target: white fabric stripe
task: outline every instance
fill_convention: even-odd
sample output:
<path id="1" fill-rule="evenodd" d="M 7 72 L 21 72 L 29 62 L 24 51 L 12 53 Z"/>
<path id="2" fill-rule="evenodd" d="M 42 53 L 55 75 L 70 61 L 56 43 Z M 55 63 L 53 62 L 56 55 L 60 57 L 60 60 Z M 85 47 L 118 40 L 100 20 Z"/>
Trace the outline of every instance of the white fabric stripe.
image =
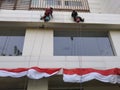
<path id="1" fill-rule="evenodd" d="M 4 70 L 0 70 L 0 77 L 16 77 L 14 78 L 22 77 L 27 75 L 27 71 L 20 72 L 18 73 L 5 71 Z"/>
<path id="2" fill-rule="evenodd" d="M 51 74 L 45 73 L 42 72 L 42 73 L 35 71 L 37 70 L 31 69 L 27 71 L 29 72 L 28 73 L 27 76 L 32 79 L 40 79 L 44 77 L 49 77 L 57 73 L 58 71 L 55 72 Z"/>
<path id="3" fill-rule="evenodd" d="M 0 77 L 12 77 L 17 78 L 21 77 L 26 76 L 29 78 L 34 79 L 40 79 L 44 77 L 49 77 L 59 72 L 60 71 L 53 72 L 55 73 L 50 74 L 43 72 L 39 72 L 33 69 L 28 69 L 30 70 L 19 72 L 11 72 L 3 70 L 0 70 Z"/>
<path id="4" fill-rule="evenodd" d="M 116 83 L 120 83 L 120 75 L 111 75 L 105 76 L 98 73 L 93 72 L 93 73 L 86 74 L 81 76 L 76 74 L 72 75 L 64 74 L 63 77 L 64 82 L 77 82 L 77 83 L 89 81 L 94 79 L 98 80 L 102 82 L 107 82 L 115 84 Z"/>

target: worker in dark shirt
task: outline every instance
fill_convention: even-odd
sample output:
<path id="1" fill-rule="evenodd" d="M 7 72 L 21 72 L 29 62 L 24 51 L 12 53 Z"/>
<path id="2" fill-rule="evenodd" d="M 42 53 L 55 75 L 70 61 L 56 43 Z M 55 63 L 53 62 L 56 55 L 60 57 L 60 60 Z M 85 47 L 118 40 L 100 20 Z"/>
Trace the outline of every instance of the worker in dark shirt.
<path id="1" fill-rule="evenodd" d="M 84 22 L 84 18 L 82 18 L 79 16 L 78 15 L 77 11 L 73 10 L 71 15 L 74 21 L 78 23 L 81 21 L 82 22 Z"/>

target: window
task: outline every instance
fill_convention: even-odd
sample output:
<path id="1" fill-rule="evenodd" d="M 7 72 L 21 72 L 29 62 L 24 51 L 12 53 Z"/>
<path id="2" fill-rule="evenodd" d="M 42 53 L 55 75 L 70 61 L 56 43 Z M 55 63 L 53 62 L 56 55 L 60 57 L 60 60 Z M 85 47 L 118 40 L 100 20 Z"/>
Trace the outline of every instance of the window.
<path id="1" fill-rule="evenodd" d="M 54 55 L 57 56 L 112 56 L 114 55 L 112 50 L 108 35 L 108 32 L 96 31 L 55 31 L 54 34 Z"/>
<path id="2" fill-rule="evenodd" d="M 61 1 L 59 0 L 45 0 L 46 5 L 54 6 L 57 5 L 61 5 Z"/>
<path id="3" fill-rule="evenodd" d="M 80 11 L 85 11 L 89 12 L 89 8 L 88 1 L 86 0 L 32 0 L 31 3 L 30 8 L 33 9 L 41 9 L 51 7 L 53 7 L 55 11 L 55 9 L 58 10 L 73 10 L 74 9 Z"/>
<path id="4" fill-rule="evenodd" d="M 80 1 L 65 1 L 64 4 L 65 2 L 65 6 L 82 6 L 82 2 Z"/>
<path id="5" fill-rule="evenodd" d="M 16 0 L 1 0 L 0 3 L 0 8 L 3 9 L 14 9 Z"/>
<path id="6" fill-rule="evenodd" d="M 35 7 L 40 5 L 38 4 L 42 3 L 38 1 L 40 0 L 31 0 L 31 7 Z"/>
<path id="7" fill-rule="evenodd" d="M 0 55 L 3 56 L 21 56 L 22 54 L 24 39 L 25 33 L 24 29 L 23 31 L 21 30 L 17 31 L 19 30 L 0 30 Z"/>
<path id="8" fill-rule="evenodd" d="M 26 9 L 28 10 L 30 7 L 29 7 L 31 2 L 29 1 L 31 0 L 0 0 L 0 8 L 3 9 L 7 9 L 14 10 L 19 9 L 17 10 L 21 9 L 19 10 Z M 37 0 L 33 0 L 35 1 Z"/>
<path id="9" fill-rule="evenodd" d="M 32 0 L 31 4 L 31 8 L 45 8 L 49 7 L 60 6 L 62 4 L 61 0 Z"/>
<path id="10" fill-rule="evenodd" d="M 35 10 L 44 9 L 49 7 L 53 7 L 55 11 L 56 10 L 72 10 L 74 9 L 80 11 L 88 12 L 90 11 L 88 3 L 88 0 L 0 0 L 0 9 L 5 9 L 20 10 L 27 10 L 31 9 L 32 10 L 37 9 Z"/>
<path id="11" fill-rule="evenodd" d="M 4 2 L 10 3 L 14 3 L 16 1 L 14 0 L 4 0 Z"/>

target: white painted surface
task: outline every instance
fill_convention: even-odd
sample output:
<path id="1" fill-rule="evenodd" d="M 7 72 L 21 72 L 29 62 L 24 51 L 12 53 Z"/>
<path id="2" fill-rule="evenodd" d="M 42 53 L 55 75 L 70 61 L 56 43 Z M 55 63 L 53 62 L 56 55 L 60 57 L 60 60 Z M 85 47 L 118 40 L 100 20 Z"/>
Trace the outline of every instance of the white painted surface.
<path id="1" fill-rule="evenodd" d="M 1 55 L 0 60 L 0 68 L 15 68 L 26 67 L 30 67 L 37 66 L 43 68 L 90 68 L 103 69 L 116 68 L 116 67 L 120 68 L 120 56 L 79 56 L 81 57 L 73 56 L 74 57 L 70 56 L 47 56 L 35 57 L 31 56 L 33 57 L 28 56 L 30 57 L 24 56 L 17 56 L 19 57 L 15 56 L 11 57 L 10 56 L 2 57 Z"/>
<path id="2" fill-rule="evenodd" d="M 29 23 L 36 22 L 43 23 L 43 20 L 40 20 L 40 15 L 42 14 L 43 16 L 44 12 L 45 11 L 32 11 L 16 10 L 0 10 L 0 22 L 25 22 Z M 94 24 L 98 24 L 96 23 L 101 24 L 120 24 L 120 15 L 118 14 L 105 14 L 89 13 L 80 13 L 79 11 L 78 15 L 84 18 L 85 18 L 85 22 L 83 23 L 87 24 L 85 23 Z M 53 14 L 54 18 L 48 23 L 74 23 L 74 22 L 71 17 L 71 12 L 66 12 L 54 11 Z"/>
<path id="3" fill-rule="evenodd" d="M 53 56 L 53 31 L 52 30 L 38 29 L 27 29 L 26 32 L 25 39 L 24 43 L 23 56 Z"/>
<path id="4" fill-rule="evenodd" d="M 0 68 L 11 68 L 28 67 L 37 66 L 43 68 L 89 68 L 103 69 L 116 68 L 116 67 L 120 68 L 120 31 L 110 31 L 110 36 L 117 55 L 117 56 L 71 56 L 53 56 L 53 31 L 51 30 L 34 29 L 30 28 L 32 29 L 27 29 L 25 39 L 24 47 L 23 52 L 23 56 L 9 56 L 3 57 L 5 56 L 0 56 Z M 109 1 L 113 2 L 111 0 L 92 0 L 88 0 L 90 4 L 91 13 L 80 13 L 78 14 L 85 18 L 85 23 L 90 23 L 94 24 L 98 23 L 103 24 L 116 24 L 120 25 L 120 15 L 116 13 L 120 13 L 120 8 L 115 5 L 120 3 L 118 3 L 114 4 L 116 7 L 111 10 L 112 2 L 106 9 L 106 5 Z M 0 22 L 12 22 L 10 21 L 17 22 L 44 22 L 39 20 L 41 14 L 42 16 L 44 12 L 45 11 L 14 11 L 4 10 L 0 10 Z M 61 23 L 74 23 L 71 18 L 71 12 L 55 12 L 53 13 L 54 17 L 50 22 Z M 43 80 L 29 80 L 28 85 L 28 89 L 26 90 L 48 90 L 48 81 L 45 79 L 41 79 Z M 96 14 L 98 13 L 114 13 L 112 14 Z M 120 2 L 120 0 L 117 0 L 117 3 L 118 1 Z M 116 1 L 114 0 L 113 0 L 114 2 L 113 3 Z M 103 1 L 104 1 L 104 5 L 103 2 Z M 102 6 L 103 8 L 100 7 Z M 4 25 L 7 26 L 9 25 Z M 102 1 L 102 5 L 101 3 Z"/>
<path id="5" fill-rule="evenodd" d="M 95 68 L 104 69 L 109 68 L 120 67 L 120 45 L 119 37 L 120 39 L 120 32 L 116 31 L 112 32 L 110 32 L 111 38 L 117 54 L 119 56 L 112 56 L 106 57 L 100 56 L 94 57 L 96 56 L 82 56 L 78 57 L 62 56 L 53 56 L 53 31 L 49 29 L 50 30 L 40 29 L 35 29 L 30 28 L 32 29 L 27 29 L 25 39 L 24 47 L 23 52 L 23 56 L 19 56 L 5 57 L 1 56 L 0 59 L 0 68 L 9 68 L 28 67 L 36 66 L 40 67 L 57 68 L 55 67 L 62 68 L 77 68 L 81 67 L 88 68 Z M 36 11 L 12 11 L 0 10 L 0 18 L 1 24 L 4 22 L 12 21 L 15 22 L 39 22 L 37 23 L 42 22 L 44 21 L 40 21 L 39 18 L 40 12 Z M 85 13 L 78 13 L 82 16 L 86 18 L 85 24 L 86 23 L 98 23 L 105 24 L 103 23 L 109 24 L 120 25 L 120 15 L 118 14 L 99 14 L 91 13 L 93 14 Z M 71 19 L 70 12 L 64 12 L 66 13 L 60 12 L 54 12 L 54 17 L 52 21 L 50 22 L 63 23 L 73 23 L 73 21 Z"/>
<path id="6" fill-rule="evenodd" d="M 120 56 L 120 31 L 110 31 L 111 38 L 112 42 L 113 45 L 117 56 Z"/>
<path id="7" fill-rule="evenodd" d="M 37 66 L 43 68 L 89 68 L 106 69 L 111 68 L 120 67 L 120 45 L 120 39 L 119 41 L 120 35 L 120 31 L 111 31 L 110 34 L 112 41 L 118 56 L 53 56 L 53 32 L 52 30 L 48 30 L 42 29 L 44 30 L 38 29 L 27 29 L 25 39 L 23 54 L 23 56 L 5 56 L 7 57 L 1 56 L 0 59 L 0 68 L 13 68 L 24 67 L 28 67 Z"/>
<path id="8" fill-rule="evenodd" d="M 120 0 L 88 0 L 91 13 L 103 13 L 116 14 L 120 14 Z"/>

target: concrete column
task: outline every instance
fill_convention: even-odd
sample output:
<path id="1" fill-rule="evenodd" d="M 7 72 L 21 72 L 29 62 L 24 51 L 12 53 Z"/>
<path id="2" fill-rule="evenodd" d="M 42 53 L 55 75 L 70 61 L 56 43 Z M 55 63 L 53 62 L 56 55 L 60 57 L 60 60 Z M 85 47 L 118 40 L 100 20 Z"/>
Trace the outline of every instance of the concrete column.
<path id="1" fill-rule="evenodd" d="M 113 49 L 116 55 L 116 56 L 120 56 L 120 31 L 110 31 L 110 39 L 112 43 Z"/>
<path id="2" fill-rule="evenodd" d="M 31 56 L 29 55 L 34 56 L 42 56 L 40 55 L 45 56 L 53 56 L 53 30 L 47 30 L 43 29 L 45 30 L 39 29 L 28 29 L 27 28 L 24 42 L 23 55 L 24 56 Z"/>
<path id="3" fill-rule="evenodd" d="M 28 86 L 27 90 L 48 90 L 48 80 L 47 79 L 33 80 L 30 79 L 28 82 Z"/>

